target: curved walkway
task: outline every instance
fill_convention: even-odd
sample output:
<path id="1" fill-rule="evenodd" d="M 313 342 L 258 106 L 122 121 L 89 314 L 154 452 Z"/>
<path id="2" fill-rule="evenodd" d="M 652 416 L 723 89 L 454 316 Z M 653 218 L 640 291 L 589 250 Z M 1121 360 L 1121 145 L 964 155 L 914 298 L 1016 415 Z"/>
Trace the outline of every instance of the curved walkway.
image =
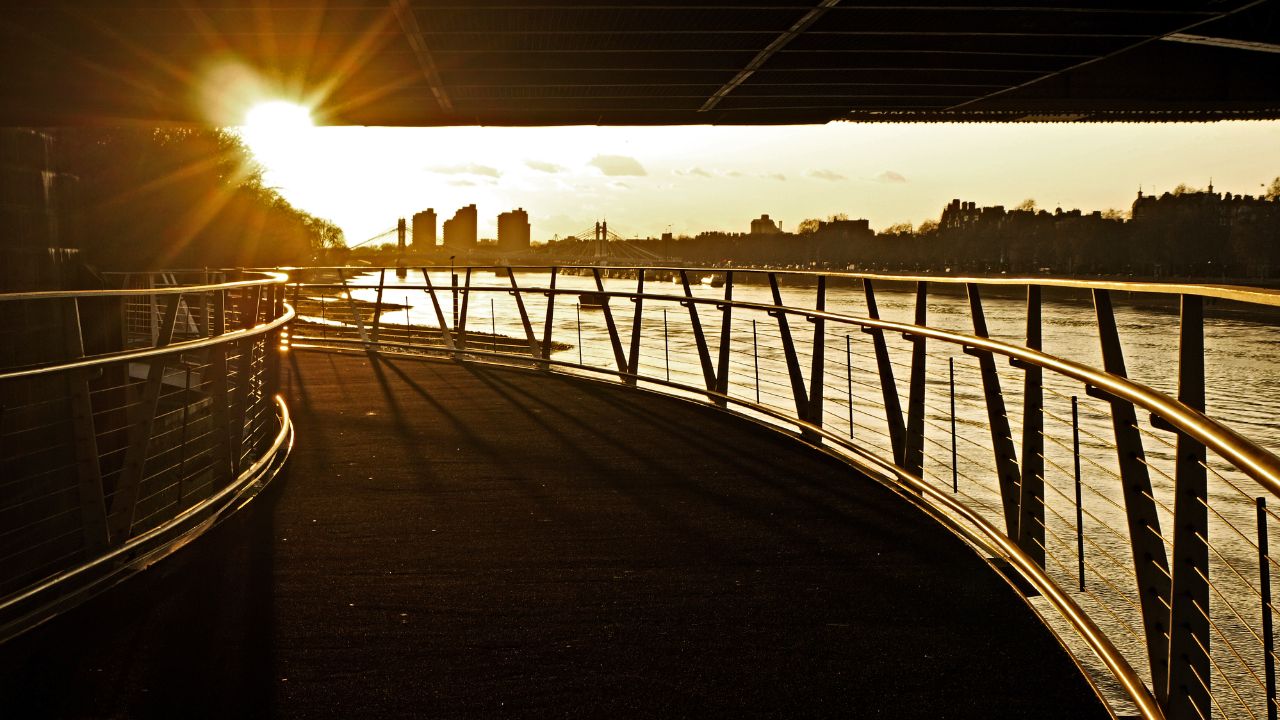
<path id="1" fill-rule="evenodd" d="M 154 570 L 0 649 L 5 706 L 44 717 L 690 717 L 1083 718 L 1107 716 L 1074 666 L 1012 590 L 966 547 L 891 492 L 787 437 L 694 404 L 561 377 L 455 364 L 304 352 L 292 354 L 283 384 L 299 437 L 288 475 L 259 504 Z"/>

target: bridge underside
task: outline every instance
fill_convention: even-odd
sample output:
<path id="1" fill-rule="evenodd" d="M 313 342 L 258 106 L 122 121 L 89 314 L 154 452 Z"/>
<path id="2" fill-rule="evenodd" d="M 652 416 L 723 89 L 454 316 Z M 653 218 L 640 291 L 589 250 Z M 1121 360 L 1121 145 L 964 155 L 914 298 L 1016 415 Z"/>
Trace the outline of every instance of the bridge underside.
<path id="1" fill-rule="evenodd" d="M 19 716 L 241 717 L 670 716 L 1087 718 L 1106 716 L 1087 683 L 1014 592 L 967 548 L 891 492 L 789 438 L 693 404 L 559 377 L 462 365 L 296 352 L 284 388 L 300 435 L 288 475 L 270 497 L 166 565 L 0 648 L 5 708 Z"/>
<path id="2" fill-rule="evenodd" d="M 313 103 L 322 123 L 359 125 L 786 124 L 836 121 L 1199 120 L 1280 116 L 1280 11 L 1275 0 L 1185 0 L 1151 3 L 1086 0 L 998 4 L 951 0 L 920 5 L 840 2 L 836 0 L 733 0 L 711 3 L 623 0 L 428 3 L 408 0 L 301 0 L 267 3 L 196 0 L 184 3 L 67 1 L 10 4 L 0 10 L 0 125 L 143 122 L 238 124 L 248 104 L 269 95 Z"/>

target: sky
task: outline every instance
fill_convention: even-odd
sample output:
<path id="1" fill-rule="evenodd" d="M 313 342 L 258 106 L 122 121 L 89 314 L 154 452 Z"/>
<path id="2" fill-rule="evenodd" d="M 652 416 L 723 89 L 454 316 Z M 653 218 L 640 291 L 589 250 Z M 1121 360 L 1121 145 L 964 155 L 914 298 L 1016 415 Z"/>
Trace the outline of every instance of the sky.
<path id="1" fill-rule="evenodd" d="M 576 234 L 602 220 L 623 237 L 693 234 L 707 229 L 746 233 L 751 219 L 767 213 L 789 231 L 801 221 L 841 213 L 869 220 L 873 229 L 936 218 L 952 198 L 1009 207 L 1031 197 L 1044 209 L 1128 210 L 1138 190 L 1164 192 L 1183 182 L 1199 189 L 1212 182 L 1218 192 L 1257 194 L 1280 173 L 1280 122 L 1242 121 L 1195 124 L 832 124 L 817 126 L 554 127 L 550 128 L 449 127 L 445 128 L 315 127 L 294 123 L 252 122 L 240 130 L 265 171 L 265 180 L 296 206 L 340 225 L 351 245 L 394 227 L 397 219 L 433 207 L 442 221 L 464 204 L 478 205 L 480 237 L 496 237 L 496 214 L 522 206 L 529 214 L 534 242 Z"/>

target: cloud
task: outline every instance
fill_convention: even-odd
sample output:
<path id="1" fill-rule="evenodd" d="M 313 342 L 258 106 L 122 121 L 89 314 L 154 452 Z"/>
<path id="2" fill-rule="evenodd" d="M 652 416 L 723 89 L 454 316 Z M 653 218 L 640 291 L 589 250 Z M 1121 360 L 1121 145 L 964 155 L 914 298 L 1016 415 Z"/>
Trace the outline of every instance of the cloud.
<path id="1" fill-rule="evenodd" d="M 814 170 L 806 173 L 806 176 L 815 179 L 827 181 L 839 181 L 847 179 L 844 175 L 838 173 L 830 170 Z"/>
<path id="2" fill-rule="evenodd" d="M 876 177 L 876 180 L 883 183 L 906 183 L 907 179 L 901 174 L 895 171 L 890 170 L 886 170 Z"/>
<path id="3" fill-rule="evenodd" d="M 450 181 L 450 185 L 454 186 L 465 187 L 475 186 L 477 184 L 475 182 L 468 180 L 463 179 L 461 180 L 456 180 Z"/>
<path id="4" fill-rule="evenodd" d="M 637 160 L 631 157 L 618 155 L 596 155 L 588 164 L 602 171 L 605 176 L 644 176 L 648 173 Z"/>
<path id="5" fill-rule="evenodd" d="M 676 175 L 683 176 L 713 177 L 712 173 L 700 167 L 695 167 L 685 170 L 678 170 L 674 171 Z"/>
<path id="6" fill-rule="evenodd" d="M 734 171 L 729 171 L 725 173 L 728 177 L 732 177 L 737 178 L 744 177 L 744 173 L 736 170 L 732 170 Z"/>
<path id="7" fill-rule="evenodd" d="M 618 181 L 613 181 L 609 183 L 609 188 L 616 190 L 630 190 L 631 186 L 624 182 Z"/>
<path id="8" fill-rule="evenodd" d="M 535 170 L 546 173 L 558 173 L 566 169 L 563 166 L 548 162 L 533 160 L 526 160 L 526 165 Z"/>
<path id="9" fill-rule="evenodd" d="M 779 181 L 784 181 L 787 179 L 785 175 L 781 173 L 774 173 L 760 176 L 767 179 L 771 179 Z"/>
<path id="10" fill-rule="evenodd" d="M 459 174 L 465 174 L 497 178 L 501 175 L 497 169 L 472 163 L 472 164 L 432 168 L 430 169 L 433 173 L 454 175 Z"/>

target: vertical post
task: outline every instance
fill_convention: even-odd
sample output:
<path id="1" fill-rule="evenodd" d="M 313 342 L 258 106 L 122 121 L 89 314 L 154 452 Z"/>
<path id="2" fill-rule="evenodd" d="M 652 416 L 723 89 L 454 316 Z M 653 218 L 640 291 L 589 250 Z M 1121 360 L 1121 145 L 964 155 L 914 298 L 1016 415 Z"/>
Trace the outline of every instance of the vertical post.
<path id="1" fill-rule="evenodd" d="M 627 362 L 616 326 L 605 291 L 599 268 L 592 269 L 596 287 L 602 299 L 601 310 L 604 317 L 614 355 L 616 365 L 620 374 L 625 374 L 627 367 Z"/>
<path id="2" fill-rule="evenodd" d="M 1019 518 L 1018 496 L 1021 479 L 1000 382 L 994 358 L 988 350 L 965 349 L 978 358 L 997 474 L 1001 496 L 1007 536 L 1012 539 L 1017 539 Z M 966 285 L 975 335 L 982 338 L 989 337 L 978 285 L 973 282 Z"/>
<path id="3" fill-rule="evenodd" d="M 410 317 L 409 299 L 406 294 L 405 300 L 406 304 L 405 311 L 406 325 L 405 344 L 410 347 L 412 347 L 412 339 Z"/>
<path id="4" fill-rule="evenodd" d="M 887 422 L 895 464 L 902 466 L 904 461 L 905 429 L 900 403 L 884 333 L 882 328 L 863 326 L 862 331 L 872 336 Z M 870 279 L 864 277 L 863 284 L 868 316 L 872 320 L 880 320 L 873 287 Z"/>
<path id="5" fill-rule="evenodd" d="M 1171 567 L 1168 702 L 1166 713 L 1171 718 L 1189 718 L 1210 708 L 1210 625 L 1205 613 L 1209 607 L 1208 497 L 1207 492 L 1206 451 L 1203 444 L 1184 433 L 1178 433 L 1176 443 L 1175 494 Z M 1199 296 L 1183 295 L 1181 301 L 1179 365 L 1179 402 L 1203 412 L 1205 404 L 1203 320 L 1203 301 Z"/>
<path id="6" fill-rule="evenodd" d="M 691 324 L 700 361 L 703 372 L 705 388 L 709 391 L 713 391 L 717 385 L 714 368 L 711 363 L 708 347 L 699 317 L 696 303 L 692 301 L 693 296 L 686 272 L 682 270 L 680 274 L 684 292 L 686 299 L 680 303 L 689 310 Z"/>
<path id="7" fill-rule="evenodd" d="M 758 350 L 757 327 L 757 321 L 753 318 L 752 323 L 753 361 L 754 363 L 754 380 L 756 399 L 756 403 L 759 404 L 761 399 L 760 394 L 759 365 Z"/>
<path id="8" fill-rule="evenodd" d="M 450 256 L 450 276 L 452 325 L 456 330 L 459 326 L 458 284 L 454 263 L 455 256 Z M 470 267 L 467 267 L 468 283 L 469 285 Z"/>
<path id="9" fill-rule="evenodd" d="M 1019 499 L 1019 517 L 1018 544 L 1042 568 L 1045 564 L 1045 542 L 1043 405 L 1042 367 L 1028 363 L 1024 368 L 1024 392 L 1022 440 L 1022 456 Z M 1026 347 L 1037 351 L 1042 348 L 1041 291 L 1038 285 L 1027 285 L 1027 306 Z"/>
<path id="10" fill-rule="evenodd" d="M 734 281 L 734 275 L 732 271 L 725 271 L 724 302 L 721 308 L 722 312 L 722 318 L 715 391 L 722 397 L 717 397 L 713 401 L 718 407 L 726 407 L 727 401 L 724 397 L 728 392 L 728 383 L 732 328 L 732 304 Z"/>
<path id="11" fill-rule="evenodd" d="M 385 285 L 385 275 L 386 269 L 382 268 L 380 271 L 379 281 L 377 289 L 375 307 L 372 321 L 371 338 L 372 342 L 377 343 L 379 338 L 380 322 L 380 317 L 382 312 L 383 300 L 383 296 Z"/>
<path id="12" fill-rule="evenodd" d="M 327 340 L 327 329 L 326 306 L 326 296 L 322 294 L 320 297 L 320 317 L 322 321 L 321 326 L 322 340 Z"/>
<path id="13" fill-rule="evenodd" d="M 547 298 L 547 305 L 542 344 L 544 359 L 551 360 L 552 348 L 553 321 L 556 297 L 555 291 L 558 272 L 558 267 L 552 267 L 548 292 L 545 294 Z M 550 370 L 550 363 L 544 363 L 541 369 Z"/>
<path id="14" fill-rule="evenodd" d="M 491 309 L 491 352 L 496 352 L 496 320 L 495 303 L 494 298 L 491 297 L 490 301 Z"/>
<path id="15" fill-rule="evenodd" d="M 576 310 L 577 326 L 577 333 L 579 356 L 579 363 L 580 365 L 584 364 L 583 357 L 582 334 L 580 309 L 582 304 L 579 301 L 575 306 Z"/>
<path id="16" fill-rule="evenodd" d="M 950 428 L 951 452 L 951 465 L 953 485 L 953 494 L 958 494 L 958 465 L 957 432 L 955 398 L 954 357 L 948 357 L 949 373 Z"/>
<path id="17" fill-rule="evenodd" d="M 1273 631 L 1273 615 L 1270 582 L 1270 564 L 1268 534 L 1268 524 L 1265 497 L 1257 497 L 1256 502 L 1261 603 L 1267 711 L 1268 720 L 1277 720 L 1276 678 L 1275 655 Z"/>
<path id="18" fill-rule="evenodd" d="M 808 396 L 788 322 L 775 273 L 768 273 L 775 309 L 768 313 L 778 320 L 780 337 L 782 341 L 784 353 L 798 418 L 803 421 L 810 421 L 809 415 L 810 405 Z M 802 430 L 802 436 L 810 439 L 811 433 Z"/>
<path id="19" fill-rule="evenodd" d="M 666 380 L 670 382 L 669 338 L 668 335 L 668 328 L 667 309 L 664 308 L 663 312 L 664 344 L 664 358 L 666 370 Z"/>
<path id="20" fill-rule="evenodd" d="M 85 547 L 90 557 L 109 545 L 107 514 L 96 433 L 88 371 L 82 370 L 66 373 L 70 391 L 71 413 L 79 495 L 81 512 L 80 516 Z M 84 345 L 77 297 L 66 300 L 63 324 L 69 359 L 84 358 Z"/>
<path id="21" fill-rule="evenodd" d="M 825 381 L 825 318 L 819 316 L 811 317 L 814 327 L 814 332 L 811 356 L 811 371 L 809 380 L 808 405 L 808 422 L 819 427 L 823 426 L 823 401 Z M 815 308 L 819 312 L 825 312 L 826 298 L 826 276 L 819 275 Z M 817 444 L 822 442 L 821 435 L 813 434 L 809 439 Z"/>
<path id="22" fill-rule="evenodd" d="M 1130 402 L 1107 396 L 1110 406 L 1128 528 L 1143 620 L 1143 627 L 1152 675 L 1152 688 L 1157 702 L 1163 707 L 1167 707 L 1169 671 L 1169 641 L 1165 633 L 1169 632 L 1171 576 L 1164 543 L 1161 539 L 1160 525 L 1134 406 Z M 1127 376 L 1109 291 L 1096 288 L 1093 293 L 1104 367 L 1107 373 L 1123 378 Z"/>
<path id="23" fill-rule="evenodd" d="M 627 366 L 627 376 L 623 379 L 626 384 L 634 386 L 637 382 L 639 354 L 642 326 L 643 299 L 645 275 L 645 270 L 642 268 L 637 271 L 637 289 L 632 301 L 635 305 Z"/>
<path id="24" fill-rule="evenodd" d="M 851 340 L 851 336 L 846 333 L 846 369 L 847 391 L 847 406 L 848 412 L 849 434 L 850 439 L 854 439 L 854 410 L 852 389 Z"/>
<path id="25" fill-rule="evenodd" d="M 1073 444 L 1076 521 L 1076 532 L 1078 563 L 1078 573 L 1079 589 L 1082 593 L 1086 587 L 1085 570 L 1085 558 L 1083 524 L 1082 491 L 1082 482 L 1080 452 L 1078 397 L 1072 395 L 1072 422 Z"/>
<path id="26" fill-rule="evenodd" d="M 213 480 L 215 489 L 230 483 L 234 476 L 230 440 L 230 405 L 228 349 L 229 343 L 224 340 L 211 347 L 211 372 L 212 378 L 211 408 L 214 466 Z M 226 333 L 226 290 L 217 290 L 213 296 L 213 320 L 212 331 L 216 337 Z"/>
<path id="27" fill-rule="evenodd" d="M 183 362 L 184 368 L 184 386 L 182 396 L 182 404 L 180 440 L 179 446 L 180 456 L 178 471 L 178 502 L 180 507 L 185 493 L 186 483 L 185 464 L 187 457 L 187 441 L 188 431 L 191 383 L 191 365 L 187 362 Z"/>
<path id="28" fill-rule="evenodd" d="M 471 291 L 470 286 L 472 268 L 468 267 L 465 272 L 464 281 L 465 285 L 462 291 L 461 310 L 457 309 L 456 275 L 454 279 L 454 312 L 453 317 L 456 336 L 456 346 L 458 350 L 465 349 L 467 340 L 466 329 L 469 301 Z"/>
<path id="29" fill-rule="evenodd" d="M 905 443 L 902 467 L 911 474 L 922 477 L 924 456 L 924 422 L 927 360 L 925 336 L 912 335 L 906 338 L 912 343 L 912 357 L 910 375 Z M 927 282 L 921 280 L 917 285 L 914 319 L 914 325 L 921 327 L 927 326 Z"/>

